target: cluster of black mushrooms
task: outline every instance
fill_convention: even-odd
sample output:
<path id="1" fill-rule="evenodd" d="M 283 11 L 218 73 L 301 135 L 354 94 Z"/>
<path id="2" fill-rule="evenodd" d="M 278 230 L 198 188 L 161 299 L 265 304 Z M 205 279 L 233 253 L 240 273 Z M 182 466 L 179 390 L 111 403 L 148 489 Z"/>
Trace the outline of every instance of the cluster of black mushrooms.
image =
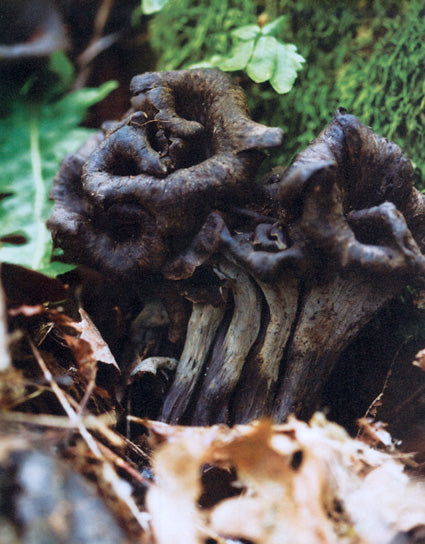
<path id="1" fill-rule="evenodd" d="M 169 342 L 181 347 L 171 358 L 158 340 L 137 362 L 137 369 L 172 369 L 172 376 L 159 406 L 157 417 L 165 422 L 204 425 L 220 422 L 243 423 L 265 415 L 282 422 L 291 412 L 306 419 L 320 404 L 322 391 L 341 353 L 380 309 L 403 290 L 408 283 L 422 281 L 425 275 L 425 245 L 424 196 L 413 187 L 413 166 L 397 145 L 379 136 L 341 107 L 320 135 L 285 168 L 278 168 L 260 179 L 255 178 L 266 149 L 282 145 L 283 133 L 279 128 L 269 128 L 250 120 L 245 93 L 225 74 L 215 70 L 199 69 L 145 74 L 133 77 L 131 108 L 120 122 L 109 122 L 76 153 L 65 157 L 51 192 L 56 206 L 49 225 L 56 246 L 62 247 L 68 260 L 85 265 L 132 286 L 139 293 L 146 319 L 138 321 L 148 331 L 166 323 Z"/>

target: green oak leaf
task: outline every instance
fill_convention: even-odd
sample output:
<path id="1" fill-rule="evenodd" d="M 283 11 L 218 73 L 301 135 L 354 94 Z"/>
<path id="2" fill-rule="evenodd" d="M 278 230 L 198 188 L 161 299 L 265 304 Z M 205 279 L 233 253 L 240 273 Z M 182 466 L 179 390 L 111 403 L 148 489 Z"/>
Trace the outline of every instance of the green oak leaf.
<path id="1" fill-rule="evenodd" d="M 254 47 L 254 43 L 253 39 L 248 41 L 241 41 L 235 44 L 227 56 L 219 60 L 216 65 L 219 68 L 224 71 L 232 71 L 243 70 L 247 66 L 248 62 L 251 58 Z"/>
<path id="2" fill-rule="evenodd" d="M 259 83 L 270 80 L 275 70 L 276 62 L 276 51 L 278 43 L 274 37 L 268 36 L 261 36 L 256 43 L 254 49 L 252 56 L 247 66 L 246 71 L 248 75 L 254 82 Z"/>
<path id="3" fill-rule="evenodd" d="M 245 26 L 237 28 L 231 31 L 231 35 L 234 39 L 247 41 L 248 40 L 255 40 L 261 33 L 261 28 L 257 25 L 245 25 Z"/>
<path id="4" fill-rule="evenodd" d="M 297 76 L 297 71 L 301 69 L 305 59 L 295 51 L 298 49 L 292 44 L 288 44 L 276 43 L 276 63 L 275 70 L 270 80 L 271 86 L 280 94 L 288 93 L 291 89 Z"/>
<path id="5" fill-rule="evenodd" d="M 286 16 L 282 15 L 269 23 L 265 24 L 261 29 L 261 33 L 266 36 L 275 36 L 275 37 L 281 33 L 283 29 L 283 27 L 286 21 Z"/>
<path id="6" fill-rule="evenodd" d="M 198 68 L 217 67 L 222 70 L 230 72 L 244 70 L 254 82 L 259 83 L 269 81 L 272 87 L 277 93 L 282 94 L 290 91 L 297 76 L 297 72 L 301 69 L 305 59 L 297 53 L 296 45 L 282 43 L 275 35 L 282 32 L 286 16 L 282 16 L 260 28 L 258 25 L 247 25 L 231 30 L 232 46 L 227 54 L 216 54 L 205 60 L 188 66 L 190 68 Z"/>

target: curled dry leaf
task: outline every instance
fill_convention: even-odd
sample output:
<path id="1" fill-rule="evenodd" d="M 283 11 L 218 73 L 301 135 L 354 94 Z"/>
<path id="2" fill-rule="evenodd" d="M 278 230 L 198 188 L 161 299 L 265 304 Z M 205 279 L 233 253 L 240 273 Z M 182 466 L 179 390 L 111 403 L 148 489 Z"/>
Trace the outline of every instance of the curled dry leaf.
<path id="1" fill-rule="evenodd" d="M 119 367 L 108 345 L 102 337 L 99 331 L 85 311 L 81 309 L 81 321 L 78 322 L 66 314 L 59 308 L 50 308 L 40 304 L 36 305 L 23 305 L 9 309 L 8 313 L 12 320 L 21 318 L 21 322 L 16 321 L 17 325 L 27 331 L 28 338 L 33 338 L 35 345 L 43 347 L 46 340 L 50 336 L 54 339 L 54 343 L 63 346 L 67 346 L 72 353 L 72 357 L 67 360 L 72 367 L 77 367 L 79 376 L 85 384 L 90 384 L 86 391 L 83 407 L 91 395 L 96 384 L 96 377 L 101 373 L 102 387 L 108 389 L 108 396 L 112 392 L 113 398 L 116 392 L 117 378 L 121 372 Z M 56 370 L 61 374 L 64 370 L 63 365 L 56 363 Z M 50 358 L 50 368 L 54 363 L 54 359 Z M 68 377 L 72 382 L 72 370 Z M 103 394 L 98 387 L 98 393 Z"/>
<path id="2" fill-rule="evenodd" d="M 89 344 L 92 351 L 92 355 L 95 360 L 112 366 L 120 373 L 120 370 L 114 357 L 108 345 L 102 337 L 99 331 L 87 313 L 87 312 L 80 308 L 81 322 L 74 324 L 81 332 L 80 339 L 85 341 Z"/>
<path id="3" fill-rule="evenodd" d="M 260 544 L 279 544 L 299 542 L 310 544 L 327 543 L 386 544 L 420 526 L 425 518 L 425 485 L 410 481 L 404 471 L 404 467 L 395 456 L 374 449 L 359 440 L 351 439 L 341 427 L 328 422 L 320 415 L 316 415 L 308 425 L 293 418 L 286 424 L 274 425 L 268 420 L 231 428 L 221 425 L 205 428 L 172 427 L 156 422 L 147 423 L 154 449 L 153 462 L 155 481 L 147 494 L 147 508 L 152 517 L 152 527 L 158 544 L 177 542 L 188 544 L 205 542 L 206 537 L 244 540 Z M 240 494 L 231 493 L 208 509 L 199 508 L 199 497 L 209 491 L 202 488 L 201 474 L 207 465 L 236 470 Z"/>
<path id="4" fill-rule="evenodd" d="M 422 349 L 417 353 L 413 362 L 413 365 L 418 367 L 425 371 L 425 349 Z"/>
<path id="5" fill-rule="evenodd" d="M 89 316 L 84 310 L 80 310 L 81 321 L 77 322 L 62 312 L 54 309 L 45 310 L 47 316 L 54 324 L 58 332 L 71 350 L 77 362 L 80 374 L 85 376 L 88 379 L 92 379 L 97 373 L 98 363 L 102 363 L 119 374 L 120 370 L 118 365 L 109 347 L 102 337 L 99 331 L 92 321 Z"/>

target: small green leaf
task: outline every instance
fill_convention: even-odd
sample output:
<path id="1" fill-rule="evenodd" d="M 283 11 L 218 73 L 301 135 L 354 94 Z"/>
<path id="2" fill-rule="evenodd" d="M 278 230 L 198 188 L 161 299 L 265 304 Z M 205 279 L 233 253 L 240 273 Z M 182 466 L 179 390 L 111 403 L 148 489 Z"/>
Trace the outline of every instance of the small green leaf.
<path id="1" fill-rule="evenodd" d="M 58 94 L 70 88 L 74 75 L 75 70 L 71 62 L 68 58 L 63 51 L 57 51 L 50 56 L 49 63 L 49 71 L 57 75 L 59 80 L 55 87 L 54 92 Z"/>
<path id="2" fill-rule="evenodd" d="M 276 67 L 270 82 L 272 86 L 280 95 L 290 91 L 294 83 L 297 76 L 297 71 L 301 69 L 305 59 L 295 51 L 298 49 L 292 44 L 284 44 L 276 42 Z"/>
<path id="3" fill-rule="evenodd" d="M 223 56 L 221 55 L 214 55 L 211 57 L 203 61 L 191 64 L 185 67 L 188 69 L 209 68 L 212 68 L 217 67 L 219 63 L 223 61 Z"/>
<path id="4" fill-rule="evenodd" d="M 258 37 L 261 33 L 261 28 L 257 25 L 248 25 L 237 28 L 230 32 L 233 39 L 246 41 L 249 40 L 253 40 Z"/>
<path id="5" fill-rule="evenodd" d="M 0 119 L 0 194 L 5 195 L 0 201 L 0 238 L 15 234 L 22 234 L 27 243 L 18 245 L 4 242 L 0 248 L 0 261 L 18 264 L 51 275 L 56 275 L 59 270 L 64 271 L 67 266 L 59 263 L 50 263 L 52 248 L 51 236 L 44 224 L 51 213 L 52 204 L 48 197 L 52 182 L 61 161 L 67 153 L 74 152 L 93 131 L 77 127 L 83 118 L 88 107 L 100 100 L 117 85 L 109 82 L 98 89 L 81 89 L 68 94 L 64 98 L 52 103 L 31 104 L 21 98 L 13 103 L 8 117 Z"/>
<path id="6" fill-rule="evenodd" d="M 215 65 L 219 68 L 224 71 L 235 71 L 244 69 L 248 63 L 251 57 L 254 47 L 254 41 L 240 41 L 234 45 L 228 55 L 221 57 L 221 60 Z"/>
<path id="7" fill-rule="evenodd" d="M 270 79 L 275 71 L 276 59 L 276 51 L 278 43 L 274 37 L 266 36 L 261 36 L 258 40 L 255 46 L 251 59 L 248 64 L 246 70 L 249 77 L 257 83 L 264 82 Z"/>
<path id="8" fill-rule="evenodd" d="M 168 3 L 169 0 L 142 0 L 142 13 L 149 15 L 158 12 L 162 10 L 164 6 Z"/>
<path id="9" fill-rule="evenodd" d="M 274 36 L 276 37 L 283 29 L 286 20 L 286 16 L 283 15 L 263 26 L 263 28 L 261 29 L 261 33 L 266 36 Z"/>

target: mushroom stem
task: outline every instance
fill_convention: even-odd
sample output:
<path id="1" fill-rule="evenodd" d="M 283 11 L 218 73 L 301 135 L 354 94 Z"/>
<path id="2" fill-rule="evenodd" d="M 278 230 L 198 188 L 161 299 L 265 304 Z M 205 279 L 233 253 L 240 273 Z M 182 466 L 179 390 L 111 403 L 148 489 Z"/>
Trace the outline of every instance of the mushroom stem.
<path id="1" fill-rule="evenodd" d="M 216 308 L 207 303 L 194 303 L 188 326 L 185 345 L 178 365 L 174 381 L 166 397 L 162 410 L 161 419 L 169 423 L 175 424 L 179 422 L 188 406 L 197 382 L 208 355 L 218 327 L 224 315 L 225 304 Z"/>
<path id="2" fill-rule="evenodd" d="M 345 274 L 331 272 L 325 281 L 314 282 L 310 289 L 305 292 L 299 312 L 299 317 L 286 357 L 287 367 L 277 393 L 273 408 L 273 417 L 280 422 L 284 421 L 289 414 L 293 413 L 302 418 L 309 418 L 320 405 L 322 391 L 336 363 L 342 352 L 358 333 L 385 304 L 399 293 L 403 286 L 403 282 L 396 283 L 391 277 L 374 279 L 364 273 L 352 271 Z"/>
<path id="3" fill-rule="evenodd" d="M 219 265 L 219 270 L 229 281 L 233 295 L 234 301 L 233 315 L 225 337 L 223 343 L 217 342 L 210 358 L 210 363 L 197 401 L 192 423 L 200 425 L 206 425 L 227 420 L 229 407 L 228 403 L 240 377 L 243 365 L 259 333 L 261 320 L 261 298 L 257 287 L 249 275 L 228 260 L 223 259 Z"/>
<path id="4" fill-rule="evenodd" d="M 276 385 L 278 380 L 280 364 L 290 335 L 297 311 L 298 292 L 299 280 L 290 277 L 273 284 L 269 284 L 256 280 L 264 295 L 269 309 L 269 318 L 263 341 L 259 346 L 259 351 L 248 358 L 243 370 L 242 376 L 232 403 L 232 420 L 242 424 L 271 414 Z"/>

